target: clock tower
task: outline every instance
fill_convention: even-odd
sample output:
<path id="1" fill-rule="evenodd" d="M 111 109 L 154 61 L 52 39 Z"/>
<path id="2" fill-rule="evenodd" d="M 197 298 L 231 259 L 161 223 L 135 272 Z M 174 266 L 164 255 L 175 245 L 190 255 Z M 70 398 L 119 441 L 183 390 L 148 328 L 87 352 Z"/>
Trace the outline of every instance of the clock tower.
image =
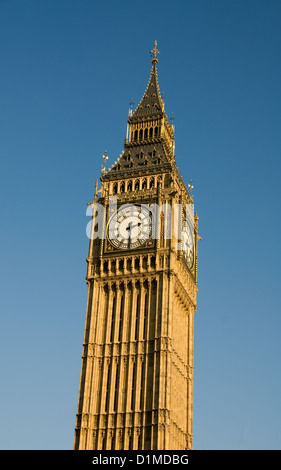
<path id="1" fill-rule="evenodd" d="M 152 54 L 152 68 L 148 84 L 142 99 L 134 111 L 130 108 L 123 153 L 110 169 L 102 168 L 100 190 L 96 184 L 95 197 L 91 204 L 93 217 L 91 226 L 87 273 L 88 297 L 74 445 L 74 449 L 89 450 L 179 450 L 192 449 L 193 391 L 193 321 L 196 308 L 198 217 L 193 212 L 192 184 L 186 186 L 175 161 L 174 126 L 168 120 L 159 88 L 157 74 L 158 53 L 156 41 Z"/>

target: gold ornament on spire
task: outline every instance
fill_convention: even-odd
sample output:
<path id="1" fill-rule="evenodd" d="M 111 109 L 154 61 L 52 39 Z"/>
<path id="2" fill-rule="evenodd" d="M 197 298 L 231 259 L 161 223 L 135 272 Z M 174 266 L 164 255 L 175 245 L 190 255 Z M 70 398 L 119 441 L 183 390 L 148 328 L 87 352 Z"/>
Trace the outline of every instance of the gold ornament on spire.
<path id="1" fill-rule="evenodd" d="M 160 54 L 159 50 L 157 48 L 157 42 L 155 39 L 154 47 L 152 51 L 151 49 L 152 58 L 151 60 L 153 64 L 157 64 L 158 62 L 157 54 Z"/>
<path id="2" fill-rule="evenodd" d="M 106 160 L 108 159 L 107 152 L 106 150 L 105 153 L 102 157 L 104 162 L 103 166 L 102 164 L 101 172 L 103 175 L 106 171 Z"/>

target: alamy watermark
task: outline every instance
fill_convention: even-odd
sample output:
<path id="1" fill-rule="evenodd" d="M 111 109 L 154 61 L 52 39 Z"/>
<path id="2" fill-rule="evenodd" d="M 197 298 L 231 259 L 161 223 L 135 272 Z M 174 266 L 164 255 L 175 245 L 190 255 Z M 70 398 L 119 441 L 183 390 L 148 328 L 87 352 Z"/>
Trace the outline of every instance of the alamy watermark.
<path id="1" fill-rule="evenodd" d="M 133 249 L 149 239 L 158 239 L 162 236 L 165 240 L 175 238 L 177 250 L 185 250 L 193 247 L 194 221 L 194 204 L 175 204 L 171 205 L 167 203 L 160 205 L 155 203 L 147 204 L 135 204 L 127 203 L 117 207 L 117 196 L 111 196 L 107 207 L 100 203 L 92 203 L 87 208 L 86 215 L 92 217 L 86 227 L 86 234 L 89 239 L 104 239 L 108 238 L 111 243 L 117 247 L 122 248 Z"/>

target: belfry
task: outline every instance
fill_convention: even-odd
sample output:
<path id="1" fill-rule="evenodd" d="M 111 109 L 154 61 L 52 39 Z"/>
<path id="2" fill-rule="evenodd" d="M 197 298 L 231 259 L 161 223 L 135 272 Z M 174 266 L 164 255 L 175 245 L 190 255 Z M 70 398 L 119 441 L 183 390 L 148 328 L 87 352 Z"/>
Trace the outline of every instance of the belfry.
<path id="1" fill-rule="evenodd" d="M 197 293 L 197 258 L 198 218 L 193 212 L 192 185 L 186 185 L 175 162 L 174 125 L 169 122 L 159 88 L 157 74 L 158 52 L 156 42 L 152 54 L 152 67 L 148 85 L 140 102 L 134 111 L 130 108 L 123 152 L 110 169 L 102 168 L 100 190 L 97 185 L 92 205 L 93 215 L 89 247 L 87 273 L 88 295 L 74 446 L 75 450 L 179 450 L 192 449 L 193 397 L 193 324 Z"/>

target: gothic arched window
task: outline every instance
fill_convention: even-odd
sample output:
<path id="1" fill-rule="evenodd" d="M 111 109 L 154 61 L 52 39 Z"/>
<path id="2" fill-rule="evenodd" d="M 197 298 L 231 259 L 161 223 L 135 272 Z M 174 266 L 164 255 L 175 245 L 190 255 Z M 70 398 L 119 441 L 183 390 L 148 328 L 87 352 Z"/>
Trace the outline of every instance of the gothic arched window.
<path id="1" fill-rule="evenodd" d="M 116 269 L 116 262 L 113 260 L 111 263 L 111 272 L 114 273 L 115 273 Z"/>

